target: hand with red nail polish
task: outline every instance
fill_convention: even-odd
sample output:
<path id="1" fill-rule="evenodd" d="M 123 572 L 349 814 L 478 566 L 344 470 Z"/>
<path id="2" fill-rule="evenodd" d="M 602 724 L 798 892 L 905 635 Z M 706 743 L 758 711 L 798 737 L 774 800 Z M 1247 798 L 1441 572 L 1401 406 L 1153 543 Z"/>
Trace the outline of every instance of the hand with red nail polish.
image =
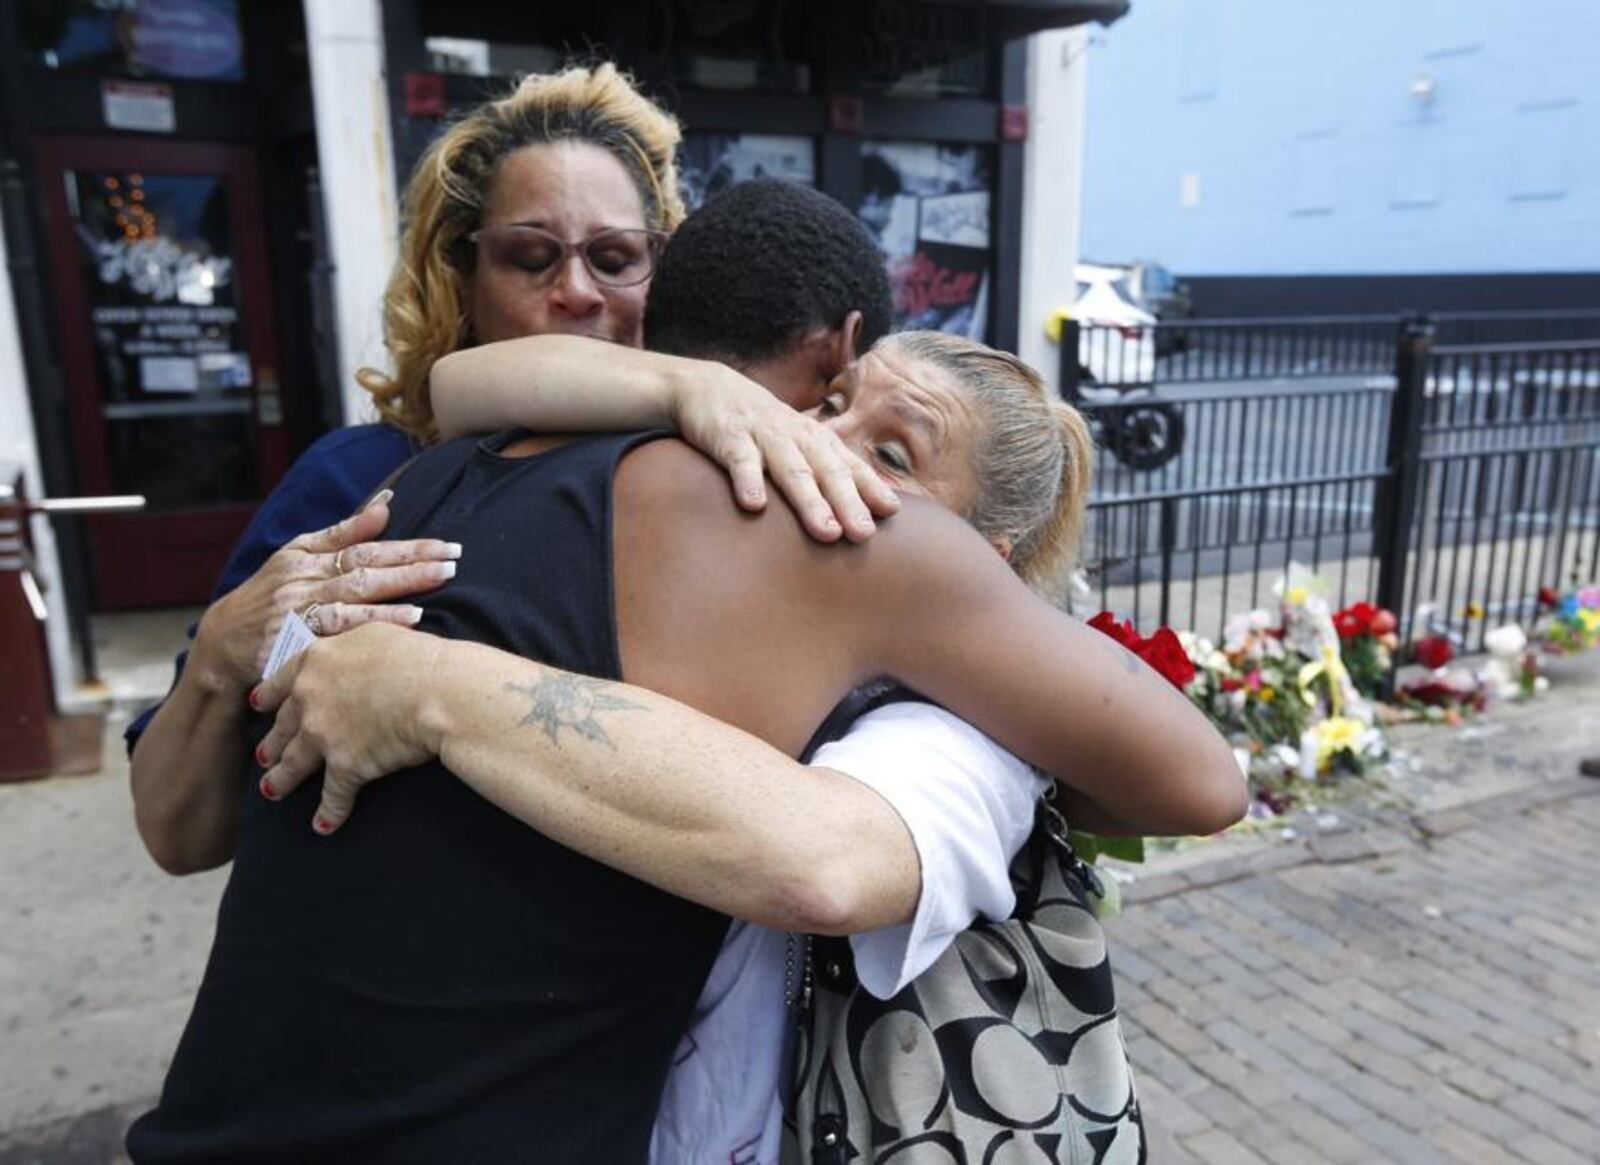
<path id="1" fill-rule="evenodd" d="M 252 776 L 249 721 L 254 714 L 272 712 L 271 688 L 254 691 L 287 613 L 304 612 L 317 603 L 316 625 L 324 640 L 375 621 L 415 628 L 424 612 L 414 601 L 395 601 L 432 592 L 449 583 L 463 552 L 459 544 L 433 540 L 381 541 L 389 521 L 391 492 L 383 490 L 351 518 L 284 544 L 249 578 L 212 603 L 201 617 L 188 658 L 173 689 L 132 751 L 129 776 L 139 836 L 159 865 L 170 873 L 185 874 L 213 868 L 231 859 L 237 839 L 238 791 Z M 314 476 L 294 479 L 313 492 L 334 488 L 335 480 Z M 285 773 L 274 771 L 273 781 L 284 795 L 294 787 Z M 271 754 L 282 759 L 282 744 Z"/>
<path id="2" fill-rule="evenodd" d="M 270 767 L 275 799 L 288 798 L 304 783 L 321 775 L 320 799 L 311 826 L 321 836 L 338 831 L 353 810 L 360 790 L 367 784 L 436 756 L 439 742 L 429 734 L 433 722 L 420 712 L 431 689 L 424 677 L 437 676 L 447 645 L 439 639 L 378 622 L 320 641 L 310 649 L 290 659 L 258 688 L 259 709 L 275 718 L 256 755 L 259 762 Z"/>

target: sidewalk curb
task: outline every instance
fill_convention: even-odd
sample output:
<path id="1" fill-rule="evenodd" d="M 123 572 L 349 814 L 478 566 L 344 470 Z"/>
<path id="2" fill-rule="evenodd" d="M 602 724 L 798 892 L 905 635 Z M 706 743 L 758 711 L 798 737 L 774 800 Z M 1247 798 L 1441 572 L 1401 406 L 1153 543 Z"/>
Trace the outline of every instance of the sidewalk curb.
<path id="1" fill-rule="evenodd" d="M 1121 888 L 1124 904 L 1144 903 L 1309 864 L 1334 865 L 1373 859 L 1416 847 L 1426 847 L 1438 839 L 1581 796 L 1600 795 L 1600 779 L 1572 775 L 1440 810 L 1407 815 L 1393 823 L 1362 819 L 1345 831 L 1267 846 L 1253 853 L 1224 855 L 1182 869 L 1136 878 Z"/>

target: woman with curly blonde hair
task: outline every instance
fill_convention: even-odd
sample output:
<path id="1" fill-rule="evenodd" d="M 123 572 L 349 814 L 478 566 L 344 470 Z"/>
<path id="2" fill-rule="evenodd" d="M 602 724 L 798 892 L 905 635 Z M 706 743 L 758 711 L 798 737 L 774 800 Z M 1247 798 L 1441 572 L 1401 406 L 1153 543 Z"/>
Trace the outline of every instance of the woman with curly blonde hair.
<path id="1" fill-rule="evenodd" d="M 210 606 L 198 624 L 167 699 L 128 727 L 137 826 L 154 859 L 172 873 L 211 868 L 231 858 L 239 787 L 245 776 L 246 692 L 259 680 L 266 650 L 290 611 L 299 611 L 316 634 L 332 634 L 372 620 L 415 624 L 419 608 L 386 601 L 432 589 L 453 576 L 459 548 L 439 541 L 375 542 L 389 519 L 384 497 L 371 495 L 402 464 L 437 436 L 427 390 L 428 371 L 437 359 L 468 345 L 539 333 L 570 333 L 636 346 L 647 288 L 660 244 L 684 217 L 674 158 L 681 134 L 677 120 L 646 97 L 612 64 L 524 77 L 509 94 L 468 111 L 445 130 L 423 156 L 408 185 L 399 258 L 384 300 L 385 336 L 393 371 L 363 369 L 359 378 L 373 398 L 382 423 L 336 429 L 311 446 L 264 502 L 229 559 Z"/>
<path id="2" fill-rule="evenodd" d="M 520 149 L 538 143 L 582 143 L 598 171 L 614 171 L 618 163 L 631 180 L 641 205 L 643 230 L 669 235 L 684 218 L 675 160 L 681 134 L 676 120 L 639 94 L 613 64 L 570 69 L 556 75 L 526 77 L 508 97 L 481 106 L 446 130 L 422 157 L 407 191 L 400 254 L 384 300 L 385 343 L 394 365 L 393 374 L 367 368 L 357 378 L 372 395 L 382 419 L 426 443 L 436 437 L 428 394 L 428 374 L 438 358 L 473 344 L 572 328 L 516 326 L 515 312 L 533 305 L 501 302 L 486 282 L 472 241 L 495 202 L 497 173 Z M 645 283 L 613 288 L 597 280 L 595 290 L 601 298 L 580 303 L 604 317 L 590 321 L 606 339 L 637 346 Z M 515 169 L 543 169 L 542 158 L 514 162 Z M 560 323 L 561 300 L 553 320 L 527 319 L 524 324 Z M 504 173 L 501 183 L 525 176 Z"/>

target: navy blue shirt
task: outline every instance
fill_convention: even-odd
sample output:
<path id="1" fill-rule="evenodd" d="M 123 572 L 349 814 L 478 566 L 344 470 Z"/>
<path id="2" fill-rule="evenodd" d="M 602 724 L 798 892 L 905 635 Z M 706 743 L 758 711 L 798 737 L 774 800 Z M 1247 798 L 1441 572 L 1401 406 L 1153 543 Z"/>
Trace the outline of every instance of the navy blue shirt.
<path id="1" fill-rule="evenodd" d="M 276 551 L 300 534 L 328 527 L 351 515 L 377 488 L 384 479 L 421 449 L 401 430 L 382 424 L 367 424 L 338 429 L 323 436 L 302 455 L 259 508 L 231 554 L 210 600 L 214 603 L 251 577 Z M 129 754 L 160 707 L 160 702 L 137 717 L 126 729 L 125 739 Z M 176 656 L 174 687 L 181 676 L 188 653 L 187 648 Z M 188 632 L 191 644 L 197 631 L 197 623 Z"/>

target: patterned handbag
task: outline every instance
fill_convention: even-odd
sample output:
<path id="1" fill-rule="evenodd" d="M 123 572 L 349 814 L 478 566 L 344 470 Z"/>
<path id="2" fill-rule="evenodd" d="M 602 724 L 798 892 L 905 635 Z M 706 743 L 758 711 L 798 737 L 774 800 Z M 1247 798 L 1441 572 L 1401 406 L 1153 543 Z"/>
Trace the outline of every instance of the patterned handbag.
<path id="1" fill-rule="evenodd" d="M 847 939 L 811 939 L 799 978 L 797 1044 L 783 1158 L 788 1165 L 845 1165 L 852 1162 L 945 1163 L 1051 1162 L 1055 1165 L 1127 1165 L 1146 1161 L 1145 1137 L 1135 1088 L 1120 1030 L 1105 939 L 1091 899 L 1101 891 L 1097 874 L 1072 850 L 1063 821 L 1045 797 L 1030 838 L 1009 869 L 1018 905 L 1005 922 L 980 920 L 957 937 L 937 961 L 890 1000 L 878 1000 L 857 986 Z"/>

